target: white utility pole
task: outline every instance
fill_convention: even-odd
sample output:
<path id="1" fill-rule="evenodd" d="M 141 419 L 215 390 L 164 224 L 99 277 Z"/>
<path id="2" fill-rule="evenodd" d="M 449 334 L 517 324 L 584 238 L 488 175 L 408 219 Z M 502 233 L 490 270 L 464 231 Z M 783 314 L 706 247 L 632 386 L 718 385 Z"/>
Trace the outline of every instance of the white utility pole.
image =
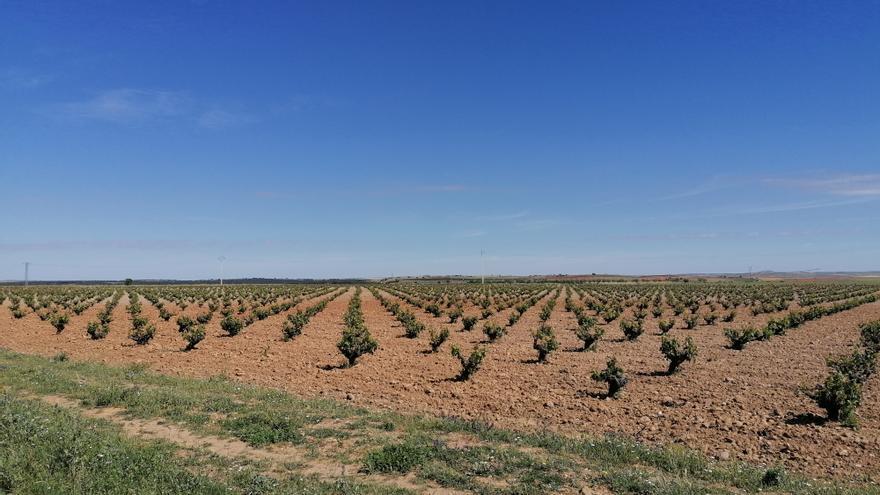
<path id="1" fill-rule="evenodd" d="M 221 288 L 223 285 L 223 270 L 224 262 L 227 258 L 225 256 L 221 256 L 217 258 L 220 264 L 220 276 L 219 280 Z"/>
<path id="2" fill-rule="evenodd" d="M 24 283 L 25 287 L 27 287 L 29 283 L 29 268 L 30 262 L 24 262 L 25 270 L 25 276 Z"/>
<path id="3" fill-rule="evenodd" d="M 480 252 L 481 260 L 481 284 L 485 286 L 485 267 L 484 254 L 484 250 L 481 249 L 481 254 Z"/>

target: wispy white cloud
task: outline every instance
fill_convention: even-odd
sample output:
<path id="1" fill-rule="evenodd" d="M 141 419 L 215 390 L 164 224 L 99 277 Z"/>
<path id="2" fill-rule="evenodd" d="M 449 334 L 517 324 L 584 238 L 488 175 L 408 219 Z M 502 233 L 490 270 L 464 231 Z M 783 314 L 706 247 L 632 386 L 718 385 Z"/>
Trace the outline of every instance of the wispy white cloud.
<path id="1" fill-rule="evenodd" d="M 865 235 L 867 231 L 861 228 L 835 229 L 788 229 L 753 231 L 722 231 L 688 232 L 650 233 L 645 234 L 637 233 L 612 236 L 608 239 L 617 240 L 662 241 L 677 241 L 681 240 L 692 241 L 715 241 L 748 240 L 759 238 L 810 238 L 834 236 L 856 237 Z"/>
<path id="2" fill-rule="evenodd" d="M 260 190 L 262 191 L 257 191 L 253 194 L 256 198 L 269 200 L 274 199 L 289 199 L 294 197 L 294 195 L 289 193 L 271 190 Z"/>
<path id="3" fill-rule="evenodd" d="M 520 221 L 515 224 L 516 229 L 523 231 L 532 231 L 543 230 L 561 225 L 563 221 L 559 219 L 532 219 L 530 220 Z"/>
<path id="4" fill-rule="evenodd" d="M 76 240 L 52 240 L 29 242 L 0 242 L 0 253 L 28 252 L 41 251 L 119 251 L 132 250 L 181 252 L 189 250 L 232 249 L 253 249 L 269 247 L 291 247 L 297 245 L 297 241 L 290 240 L 254 239 L 239 240 L 181 239 L 113 239 L 88 241 Z"/>
<path id="5" fill-rule="evenodd" d="M 459 192 L 467 190 L 469 188 L 467 186 L 459 184 L 440 184 L 436 185 L 429 185 L 417 186 L 415 190 L 426 192 Z"/>
<path id="6" fill-rule="evenodd" d="M 336 190 L 337 193 L 351 196 L 364 195 L 372 197 L 392 197 L 409 195 L 428 194 L 438 194 L 459 193 L 471 190 L 472 188 L 459 184 L 403 184 L 399 183 L 394 185 L 384 184 L 371 188 L 361 186 L 353 188 L 340 188 Z"/>
<path id="7" fill-rule="evenodd" d="M 221 106 L 200 101 L 192 97 L 187 92 L 131 88 L 118 88 L 103 91 L 83 100 L 55 104 L 44 109 L 44 112 L 60 120 L 93 121 L 124 125 L 157 122 L 180 122 L 211 130 L 218 130 L 249 125 L 259 120 L 256 114 L 225 108 Z"/>
<path id="8" fill-rule="evenodd" d="M 690 188 L 681 190 L 658 198 L 659 201 L 663 201 L 687 198 L 698 196 L 715 192 L 725 189 L 741 185 L 745 182 L 743 178 L 739 178 L 728 176 L 715 176 L 703 183 Z"/>
<path id="9" fill-rule="evenodd" d="M 237 113 L 226 110 L 216 108 L 201 113 L 197 118 L 197 122 L 200 127 L 211 129 L 220 129 L 232 127 L 236 127 L 250 124 L 256 121 L 256 117 L 242 113 Z"/>
<path id="10" fill-rule="evenodd" d="M 342 101 L 322 95 L 300 94 L 283 98 L 268 107 L 268 113 L 272 115 L 279 116 L 315 109 L 332 109 L 344 106 Z"/>
<path id="11" fill-rule="evenodd" d="M 481 230 L 471 230 L 467 231 L 461 232 L 453 236 L 459 238 L 473 238 L 486 236 L 488 232 Z"/>
<path id="12" fill-rule="evenodd" d="M 60 117 L 69 119 L 88 120 L 96 120 L 115 123 L 133 123 L 164 119 L 186 115 L 191 112 L 192 100 L 181 92 L 162 91 L 139 89 L 123 88 L 104 91 L 86 100 L 64 103 L 53 107 Z"/>
<path id="13" fill-rule="evenodd" d="M 475 220 L 480 221 L 496 222 L 501 221 L 508 221 L 523 218 L 529 215 L 529 211 L 514 212 L 516 213 L 500 214 L 479 216 L 475 217 Z"/>
<path id="14" fill-rule="evenodd" d="M 866 197 L 846 200 L 817 200 L 770 205 L 736 208 L 731 209 L 728 213 L 739 214 L 754 214 L 780 212 L 786 212 L 839 207 L 844 206 L 866 203 L 873 201 L 876 198 Z"/>
<path id="15" fill-rule="evenodd" d="M 11 89 L 33 89 L 47 84 L 53 80 L 54 76 L 46 74 L 39 74 L 28 70 L 17 68 L 7 68 L 0 71 L 0 88 Z"/>
<path id="16" fill-rule="evenodd" d="M 854 196 L 863 197 L 880 196 L 880 174 L 844 174 L 824 177 L 804 178 L 768 178 L 763 181 L 766 185 L 793 188 L 842 196 Z"/>

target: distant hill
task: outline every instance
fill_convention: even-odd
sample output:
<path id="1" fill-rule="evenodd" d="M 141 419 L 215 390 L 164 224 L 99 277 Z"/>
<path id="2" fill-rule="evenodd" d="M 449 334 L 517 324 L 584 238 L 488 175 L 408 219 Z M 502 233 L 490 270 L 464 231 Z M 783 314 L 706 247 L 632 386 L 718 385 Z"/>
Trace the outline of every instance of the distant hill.
<path id="1" fill-rule="evenodd" d="M 604 282 L 662 281 L 675 282 L 735 280 L 836 280 L 859 279 L 880 279 L 880 271 L 868 271 L 854 272 L 846 271 L 832 272 L 810 271 L 788 272 L 762 271 L 751 273 L 704 273 L 625 275 L 592 273 L 587 274 L 501 275 L 485 276 L 486 283 L 499 282 L 583 281 Z M 224 279 L 224 285 L 249 285 L 338 284 L 357 284 L 373 282 L 441 283 L 458 284 L 481 282 L 481 276 L 465 275 L 423 275 L 392 277 L 379 279 L 351 278 L 314 279 L 310 278 L 297 279 L 281 278 L 252 278 Z M 218 285 L 218 279 L 183 280 L 173 279 L 135 279 L 132 285 Z M 30 281 L 31 285 L 125 285 L 123 280 L 78 280 L 56 281 Z M 0 281 L 0 285 L 23 285 L 23 281 Z"/>

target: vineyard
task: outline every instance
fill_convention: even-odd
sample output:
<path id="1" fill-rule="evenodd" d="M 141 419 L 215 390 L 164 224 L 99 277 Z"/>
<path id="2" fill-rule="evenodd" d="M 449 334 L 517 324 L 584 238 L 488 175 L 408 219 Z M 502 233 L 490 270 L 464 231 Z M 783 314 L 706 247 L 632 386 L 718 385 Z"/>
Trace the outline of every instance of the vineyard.
<path id="1" fill-rule="evenodd" d="M 0 347 L 18 352 L 79 361 L 87 360 L 118 364 L 143 363 L 163 374 L 206 378 L 217 375 L 313 397 L 325 397 L 377 408 L 465 419 L 508 428 L 594 435 L 615 434 L 649 444 L 684 444 L 720 461 L 741 460 L 768 466 L 778 465 L 820 476 L 878 479 L 880 469 L 880 381 L 873 374 L 880 345 L 880 285 L 871 282 L 835 281 L 831 282 L 631 282 L 308 285 L 260 286 L 168 286 L 10 287 L 0 289 Z"/>

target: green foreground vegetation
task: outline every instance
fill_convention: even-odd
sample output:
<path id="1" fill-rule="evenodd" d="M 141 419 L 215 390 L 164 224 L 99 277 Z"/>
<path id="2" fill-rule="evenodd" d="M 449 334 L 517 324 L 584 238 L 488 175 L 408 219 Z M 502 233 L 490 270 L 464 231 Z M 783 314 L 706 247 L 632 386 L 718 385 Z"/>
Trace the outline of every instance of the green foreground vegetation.
<path id="1" fill-rule="evenodd" d="M 0 350 L 0 493 L 123 493 L 362 494 L 417 493 L 433 487 L 487 494 L 575 493 L 582 488 L 624 493 L 653 494 L 747 493 L 760 492 L 815 494 L 880 494 L 877 486 L 813 481 L 780 469 L 710 461 L 697 453 L 678 447 L 654 448 L 619 437 L 573 438 L 545 432 L 528 433 L 499 429 L 478 422 L 370 411 L 329 400 L 301 399 L 279 391 L 241 384 L 222 377 L 204 380 L 170 377 L 150 372 L 141 366 L 116 367 L 68 360 L 63 356 L 47 359 Z M 295 455 L 281 463 L 269 463 L 265 457 L 240 455 L 230 458 L 205 446 L 197 448 L 125 434 L 117 421 L 88 418 L 83 411 L 106 407 L 116 407 L 127 418 L 160 420 L 201 435 L 238 439 L 257 449 L 284 447 Z M 39 397 L 56 396 L 80 402 L 81 408 L 51 405 Z"/>

